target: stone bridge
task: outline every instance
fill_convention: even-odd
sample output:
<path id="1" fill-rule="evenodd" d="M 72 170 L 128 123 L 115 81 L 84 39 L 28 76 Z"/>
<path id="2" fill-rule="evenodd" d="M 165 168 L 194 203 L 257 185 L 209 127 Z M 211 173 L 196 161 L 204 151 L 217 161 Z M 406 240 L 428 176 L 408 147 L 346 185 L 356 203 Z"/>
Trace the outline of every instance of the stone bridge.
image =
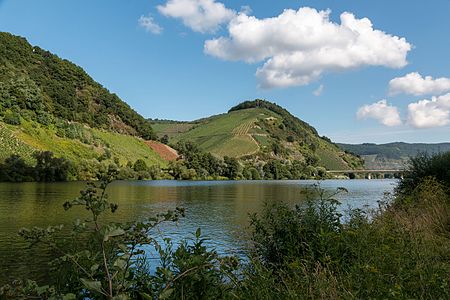
<path id="1" fill-rule="evenodd" d="M 356 177 L 356 175 L 364 175 L 364 177 L 368 179 L 372 179 L 377 176 L 375 175 L 379 175 L 383 178 L 389 177 L 396 178 L 403 178 L 403 176 L 404 170 L 394 169 L 376 169 L 372 170 L 368 169 L 359 169 L 357 170 L 328 170 L 327 173 L 333 175 L 346 175 L 352 178 Z"/>

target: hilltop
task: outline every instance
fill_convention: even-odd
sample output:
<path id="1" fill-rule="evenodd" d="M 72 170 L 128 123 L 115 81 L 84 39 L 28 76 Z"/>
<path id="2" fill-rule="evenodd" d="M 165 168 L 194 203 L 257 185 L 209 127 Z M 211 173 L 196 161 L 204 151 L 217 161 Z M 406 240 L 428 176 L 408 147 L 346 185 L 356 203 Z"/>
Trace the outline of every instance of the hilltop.
<path id="1" fill-rule="evenodd" d="M 420 153 L 436 154 L 450 151 L 450 143 L 424 144 L 426 143 L 415 143 L 393 142 L 395 143 L 379 144 L 368 143 L 360 144 L 345 144 L 339 143 L 338 145 L 341 149 L 359 155 L 364 159 L 366 168 L 371 169 L 403 169 L 408 162 L 410 157 L 414 157 Z"/>
<path id="2" fill-rule="evenodd" d="M 144 142 L 156 138 L 150 123 L 117 96 L 92 79 L 82 68 L 43 49 L 29 44 L 26 39 L 0 31 L 0 163 L 12 155 L 19 155 L 29 163 L 33 162 L 33 154 L 37 151 L 52 151 L 56 156 L 66 158 L 79 166 L 106 165 L 114 162 L 121 166 L 142 159 L 148 165 L 164 165 L 168 163 Z"/>
<path id="3" fill-rule="evenodd" d="M 27 117 L 45 125 L 53 122 L 57 119 L 85 124 L 91 127 L 139 136 L 145 139 L 150 139 L 155 137 L 149 122 L 131 108 L 116 95 L 111 93 L 90 77 L 83 69 L 76 65 L 36 46 L 32 46 L 23 38 L 8 33 L 0 32 L 0 110 L 10 119 L 15 118 L 17 114 L 27 114 Z"/>
<path id="4" fill-rule="evenodd" d="M 200 149 L 220 157 L 228 156 L 244 160 L 265 161 L 273 159 L 294 161 L 292 160 L 302 161 L 308 165 L 322 166 L 328 169 L 345 169 L 362 168 L 362 163 L 359 158 L 342 150 L 327 138 L 319 136 L 315 128 L 291 114 L 283 108 L 271 102 L 259 99 L 252 101 L 246 101 L 230 109 L 227 113 L 213 116 L 192 122 L 185 122 L 152 120 L 152 126 L 160 137 L 167 135 L 170 144 L 190 141 L 197 145 Z"/>

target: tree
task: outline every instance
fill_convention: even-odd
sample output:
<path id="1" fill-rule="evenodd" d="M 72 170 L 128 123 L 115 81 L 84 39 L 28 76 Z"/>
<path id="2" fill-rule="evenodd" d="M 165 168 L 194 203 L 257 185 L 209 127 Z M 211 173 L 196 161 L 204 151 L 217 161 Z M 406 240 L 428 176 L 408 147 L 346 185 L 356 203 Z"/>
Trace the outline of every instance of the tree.
<path id="1" fill-rule="evenodd" d="M 400 182 L 397 188 L 397 193 L 401 195 L 410 195 L 416 187 L 427 177 L 433 177 L 450 189 L 450 151 L 445 153 L 430 155 L 426 153 L 422 153 L 414 157 L 410 158 L 409 164 L 404 175 L 404 177 Z"/>
<path id="2" fill-rule="evenodd" d="M 148 167 L 146 163 L 143 159 L 137 159 L 133 166 L 134 171 L 139 172 L 143 172 L 148 171 Z"/>
<path id="3" fill-rule="evenodd" d="M 54 181 L 67 181 L 72 165 L 69 161 L 64 158 L 57 158 L 53 157 L 53 153 L 49 151 L 42 152 L 37 152 L 33 155 L 37 162 L 34 169 L 35 177 L 37 181 L 49 182 Z"/>
<path id="4" fill-rule="evenodd" d="M 239 177 L 240 173 L 240 166 L 239 161 L 235 158 L 226 156 L 225 155 L 224 160 L 225 167 L 223 175 L 224 176 L 232 180 L 236 179 Z"/>
<path id="5" fill-rule="evenodd" d="M 4 163 L 0 165 L 0 181 L 18 182 L 27 181 L 32 181 L 33 178 L 31 177 L 32 173 L 31 167 L 25 162 L 23 158 L 22 158 L 17 155 L 13 155 L 6 159 Z"/>
<path id="6" fill-rule="evenodd" d="M 169 143 L 169 136 L 166 134 L 160 139 L 161 143 L 168 145 L 167 144 Z"/>

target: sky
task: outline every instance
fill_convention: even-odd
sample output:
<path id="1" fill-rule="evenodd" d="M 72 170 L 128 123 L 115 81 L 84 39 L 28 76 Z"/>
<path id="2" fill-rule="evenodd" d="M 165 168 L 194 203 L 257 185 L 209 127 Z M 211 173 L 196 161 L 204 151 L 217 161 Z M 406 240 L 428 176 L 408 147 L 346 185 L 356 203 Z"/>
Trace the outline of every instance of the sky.
<path id="1" fill-rule="evenodd" d="M 0 0 L 0 30 L 24 37 L 32 44 L 48 50 L 82 67 L 97 81 L 120 97 L 146 118 L 192 120 L 225 112 L 231 107 L 245 100 L 264 99 L 277 103 L 316 128 L 319 132 L 337 142 L 351 143 L 421 142 L 450 142 L 450 16 L 450 0 L 421 1 L 399 0 L 362 1 L 358 0 L 275 1 L 263 0 L 160 0 L 156 1 L 142 0 L 65 0 Z"/>

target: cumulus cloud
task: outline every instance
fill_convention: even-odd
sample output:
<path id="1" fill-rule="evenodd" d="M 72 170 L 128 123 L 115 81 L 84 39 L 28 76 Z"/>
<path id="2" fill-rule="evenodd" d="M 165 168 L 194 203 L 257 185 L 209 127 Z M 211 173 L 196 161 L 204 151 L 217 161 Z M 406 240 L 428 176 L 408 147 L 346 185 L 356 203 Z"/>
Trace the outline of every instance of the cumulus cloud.
<path id="1" fill-rule="evenodd" d="M 442 96 L 434 97 L 430 100 L 425 99 L 408 105 L 408 123 L 417 128 L 427 128 L 444 126 L 450 124 L 450 93 Z"/>
<path id="2" fill-rule="evenodd" d="M 265 88 L 284 87 L 306 85 L 318 79 L 325 72 L 331 72 L 342 71 L 367 66 L 382 66 L 392 68 L 401 68 L 407 64 L 406 57 L 412 46 L 405 39 L 374 29 L 371 21 L 367 18 L 357 19 L 353 14 L 346 12 L 340 15 L 340 25 L 329 20 L 330 11 L 318 11 L 312 8 L 304 7 L 298 10 L 286 9 L 278 16 L 270 18 L 259 19 L 242 12 L 232 19 L 228 26 L 228 37 L 220 37 L 206 41 L 204 47 L 204 53 L 226 60 L 237 61 L 244 61 L 249 63 L 264 62 L 262 66 L 257 69 L 256 75 L 261 87 Z"/>
<path id="3" fill-rule="evenodd" d="M 377 102 L 369 105 L 365 105 L 360 108 L 357 112 L 357 119 L 366 119 L 370 118 L 374 119 L 387 126 L 397 126 L 402 124 L 401 118 L 397 108 L 388 104 L 386 100 L 381 100 Z"/>
<path id="4" fill-rule="evenodd" d="M 438 95 L 450 91 L 450 78 L 443 77 L 434 79 L 433 77 L 429 76 L 423 77 L 417 72 L 413 72 L 408 74 L 403 77 L 399 77 L 392 79 L 389 83 L 389 94 L 394 95 L 403 93 L 417 96 L 426 95 Z"/>
<path id="5" fill-rule="evenodd" d="M 236 12 L 230 9 L 226 8 L 224 4 L 213 0 L 169 0 L 163 5 L 156 6 L 158 10 L 163 16 L 181 19 L 184 25 L 190 28 L 194 31 L 202 33 L 214 32 L 221 26 L 219 25 L 227 23 L 236 16 Z"/>
<path id="6" fill-rule="evenodd" d="M 313 95 L 318 97 L 319 96 L 323 93 L 324 87 L 324 86 L 322 83 L 317 89 L 313 91 Z"/>
<path id="7" fill-rule="evenodd" d="M 145 30 L 154 34 L 160 34 L 163 30 L 163 28 L 157 24 L 154 20 L 152 16 L 148 15 L 149 16 L 141 16 L 138 20 L 138 24 L 145 29 Z"/>

